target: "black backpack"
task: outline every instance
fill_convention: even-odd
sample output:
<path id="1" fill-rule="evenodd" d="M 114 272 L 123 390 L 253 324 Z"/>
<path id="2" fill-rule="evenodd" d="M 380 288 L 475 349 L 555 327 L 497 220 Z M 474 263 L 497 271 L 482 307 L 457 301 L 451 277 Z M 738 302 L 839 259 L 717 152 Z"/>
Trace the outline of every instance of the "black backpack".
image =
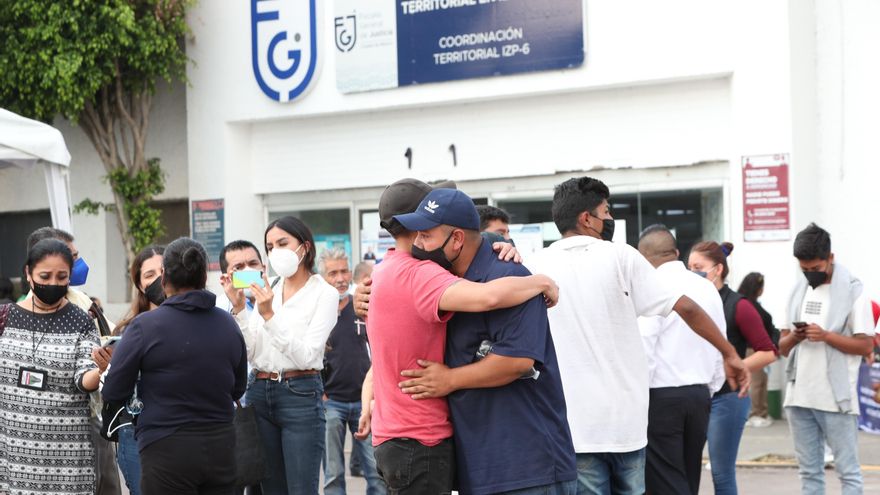
<path id="1" fill-rule="evenodd" d="M 731 290 L 726 284 L 719 292 L 722 300 L 727 328 L 728 341 L 736 348 L 738 354 L 741 358 L 745 357 L 748 342 L 738 329 L 735 322 L 735 317 L 736 307 L 740 300 L 745 299 L 754 307 L 761 317 L 765 330 L 774 346 L 778 348 L 780 332 L 773 324 L 771 315 L 759 304 L 753 303 L 740 294 Z"/>

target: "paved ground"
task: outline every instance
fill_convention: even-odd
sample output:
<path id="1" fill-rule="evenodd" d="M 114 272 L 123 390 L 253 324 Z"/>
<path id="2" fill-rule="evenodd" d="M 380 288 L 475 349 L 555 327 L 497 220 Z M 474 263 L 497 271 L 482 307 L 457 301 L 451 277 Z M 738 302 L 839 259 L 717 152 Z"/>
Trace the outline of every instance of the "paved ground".
<path id="1" fill-rule="evenodd" d="M 776 495 L 795 495 L 800 493 L 800 484 L 794 459 L 793 445 L 787 423 L 783 421 L 776 421 L 772 426 L 765 428 L 746 428 L 739 450 L 737 477 L 739 492 L 745 494 L 766 493 Z M 864 492 L 880 494 L 880 436 L 859 432 L 859 449 L 865 483 Z M 363 478 L 346 477 L 347 493 L 351 495 L 366 494 L 366 484 Z M 840 494 L 840 487 L 833 469 L 826 469 L 826 494 L 831 495 Z M 700 494 L 710 495 L 714 493 L 711 480 L 711 474 L 705 470 L 701 482 Z M 350 435 L 347 439 L 346 455 L 350 454 Z M 765 462 L 768 457 L 772 458 L 773 462 Z M 127 495 L 127 491 L 123 489 L 123 494 Z"/>
<path id="2" fill-rule="evenodd" d="M 800 487 L 796 468 L 791 467 L 757 468 L 738 468 L 738 492 L 746 495 L 762 493 L 777 495 L 800 495 Z M 864 493 L 880 493 L 880 471 L 865 471 L 864 476 L 865 480 Z M 347 494 L 352 495 L 366 493 L 366 484 L 362 478 L 347 478 Z M 841 493 L 833 470 L 827 470 L 827 495 L 837 495 Z M 701 481 L 700 495 L 714 495 L 710 473 L 706 472 Z"/>
<path id="3" fill-rule="evenodd" d="M 787 423 L 783 421 L 776 421 L 772 426 L 765 428 L 746 428 L 739 450 L 737 478 L 739 492 L 745 494 L 766 493 L 776 495 L 795 495 L 800 493 L 800 484 L 794 459 L 793 445 Z M 880 435 L 876 435 L 860 432 L 859 449 L 865 482 L 864 493 L 880 493 Z M 834 470 L 829 468 L 826 472 L 826 495 L 840 494 L 840 488 Z M 366 493 L 366 485 L 363 479 L 347 477 L 347 493 L 351 495 Z M 710 495 L 714 493 L 711 480 L 711 474 L 705 470 L 701 482 L 700 494 Z M 752 462 L 772 455 L 775 460 L 772 464 Z"/>
<path id="4" fill-rule="evenodd" d="M 742 494 L 800 495 L 800 486 L 796 468 L 738 468 L 737 477 L 738 491 Z M 880 472 L 874 471 L 863 473 L 865 483 L 864 488 L 864 494 L 875 494 L 880 493 Z M 826 470 L 826 495 L 841 495 L 840 487 L 833 470 Z M 706 495 L 714 494 L 710 475 L 707 471 L 701 480 L 700 495 Z"/>
<path id="5" fill-rule="evenodd" d="M 738 461 L 752 461 L 766 455 L 775 455 L 794 459 L 794 449 L 788 425 L 784 420 L 776 420 L 772 426 L 765 428 L 756 428 L 746 427 L 740 447 Z M 860 461 L 863 466 L 880 466 L 880 436 L 863 432 L 859 432 L 859 449 Z"/>

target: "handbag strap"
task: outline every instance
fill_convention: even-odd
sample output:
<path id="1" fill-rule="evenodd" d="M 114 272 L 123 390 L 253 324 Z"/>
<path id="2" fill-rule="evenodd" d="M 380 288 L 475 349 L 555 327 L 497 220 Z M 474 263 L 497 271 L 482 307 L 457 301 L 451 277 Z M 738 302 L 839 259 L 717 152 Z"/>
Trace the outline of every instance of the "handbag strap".
<path id="1" fill-rule="evenodd" d="M 103 312 L 101 308 L 94 301 L 89 309 L 89 312 L 94 318 L 98 327 L 101 336 L 107 336 L 111 335 L 110 329 Z"/>
<path id="2" fill-rule="evenodd" d="M 12 303 L 8 303 L 0 306 L 0 337 L 4 333 L 6 325 L 8 319 L 8 315 L 11 308 Z"/>

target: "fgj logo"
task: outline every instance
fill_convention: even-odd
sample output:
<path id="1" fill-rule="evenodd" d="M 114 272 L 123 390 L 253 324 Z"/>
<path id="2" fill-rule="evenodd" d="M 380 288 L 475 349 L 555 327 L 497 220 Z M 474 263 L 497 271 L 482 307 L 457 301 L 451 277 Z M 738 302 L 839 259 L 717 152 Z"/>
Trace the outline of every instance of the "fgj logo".
<path id="1" fill-rule="evenodd" d="M 304 92 L 313 78 L 317 62 L 317 23 L 316 0 L 251 0 L 252 64 L 256 81 L 263 92 L 272 99 L 283 102 L 292 100 Z"/>
<path id="2" fill-rule="evenodd" d="M 356 15 L 335 17 L 334 21 L 335 27 L 335 41 L 337 49 L 341 52 L 349 52 L 355 47 L 357 40 L 357 34 Z"/>

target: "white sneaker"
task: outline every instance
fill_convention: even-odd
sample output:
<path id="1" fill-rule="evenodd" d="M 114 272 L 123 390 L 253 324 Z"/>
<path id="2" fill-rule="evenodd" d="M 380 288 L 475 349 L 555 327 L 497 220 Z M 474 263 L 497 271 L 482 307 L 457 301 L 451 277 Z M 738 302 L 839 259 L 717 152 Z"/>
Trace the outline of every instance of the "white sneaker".
<path id="1" fill-rule="evenodd" d="M 773 420 L 767 416 L 767 418 L 761 417 L 751 417 L 747 423 L 749 426 L 757 428 L 763 428 L 771 426 L 773 424 Z"/>
<path id="2" fill-rule="evenodd" d="M 826 443 L 824 451 L 824 462 L 827 468 L 828 467 L 834 462 L 834 456 L 830 448 Z"/>

